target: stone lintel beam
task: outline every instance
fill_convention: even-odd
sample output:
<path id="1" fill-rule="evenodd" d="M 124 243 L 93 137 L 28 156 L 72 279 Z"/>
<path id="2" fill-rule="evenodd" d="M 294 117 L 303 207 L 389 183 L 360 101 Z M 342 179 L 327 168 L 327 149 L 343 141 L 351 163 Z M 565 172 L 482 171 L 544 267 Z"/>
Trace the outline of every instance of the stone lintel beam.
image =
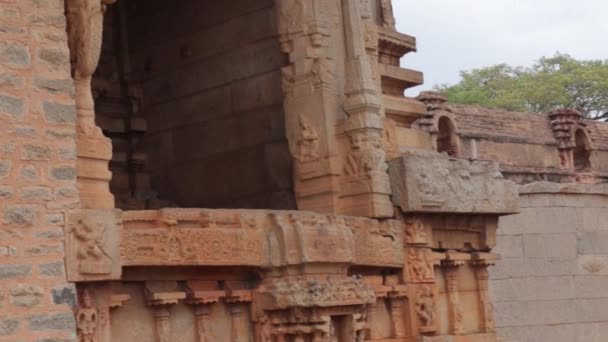
<path id="1" fill-rule="evenodd" d="M 518 191 L 516 185 L 512 182 L 504 179 L 499 170 L 497 163 L 486 161 L 473 161 L 449 157 L 433 152 L 411 151 L 389 162 L 389 171 L 393 193 L 392 201 L 405 213 L 443 213 L 503 215 L 517 213 L 519 209 L 518 204 Z"/>
<path id="2" fill-rule="evenodd" d="M 252 267 L 267 269 L 285 267 L 327 267 L 355 265 L 398 269 L 403 267 L 403 226 L 398 221 L 388 220 L 382 222 L 371 219 L 289 211 L 181 209 L 166 209 L 158 211 L 77 210 L 68 213 L 68 235 L 66 239 L 66 249 L 69 280 L 76 282 L 120 280 L 122 267 L 129 266 L 219 266 Z M 276 241 L 278 246 L 270 246 L 268 241 Z"/>

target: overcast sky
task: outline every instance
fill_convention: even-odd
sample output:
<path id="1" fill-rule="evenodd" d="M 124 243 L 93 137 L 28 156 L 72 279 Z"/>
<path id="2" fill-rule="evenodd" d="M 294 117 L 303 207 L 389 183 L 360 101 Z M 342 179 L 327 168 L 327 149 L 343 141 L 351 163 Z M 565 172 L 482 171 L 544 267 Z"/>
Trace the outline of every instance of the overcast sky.
<path id="1" fill-rule="evenodd" d="M 418 52 L 407 55 L 402 62 L 403 66 L 424 72 L 425 76 L 425 84 L 407 92 L 412 95 L 441 83 L 457 83 L 459 79 L 459 71 L 487 66 L 505 62 L 514 65 L 530 65 L 539 57 L 552 55 L 558 51 L 583 59 L 608 59 L 608 0 L 393 0 L 395 14 L 399 31 L 417 37 Z"/>

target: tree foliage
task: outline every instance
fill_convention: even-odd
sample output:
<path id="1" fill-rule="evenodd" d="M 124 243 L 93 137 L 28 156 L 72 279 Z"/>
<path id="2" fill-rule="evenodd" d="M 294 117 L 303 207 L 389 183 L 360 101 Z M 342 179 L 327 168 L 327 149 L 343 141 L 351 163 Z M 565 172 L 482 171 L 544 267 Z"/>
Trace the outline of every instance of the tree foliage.
<path id="1" fill-rule="evenodd" d="M 451 102 L 467 104 L 475 104 L 488 107 L 497 107 L 515 111 L 547 112 L 557 108 L 575 108 L 588 118 L 593 119 L 608 119 L 608 60 L 578 60 L 568 55 L 558 53 L 551 57 L 544 57 L 535 62 L 532 67 L 515 67 L 503 64 L 461 72 L 462 81 L 455 85 L 442 85 L 435 88 L 445 94 Z"/>

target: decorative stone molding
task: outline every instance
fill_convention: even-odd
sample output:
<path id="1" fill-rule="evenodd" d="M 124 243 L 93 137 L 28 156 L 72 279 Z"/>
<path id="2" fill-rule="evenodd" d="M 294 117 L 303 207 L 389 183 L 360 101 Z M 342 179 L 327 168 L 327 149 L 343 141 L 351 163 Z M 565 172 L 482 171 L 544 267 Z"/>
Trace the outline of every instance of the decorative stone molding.
<path id="1" fill-rule="evenodd" d="M 374 290 L 363 282 L 362 279 L 355 277 L 335 277 L 307 276 L 309 277 L 284 278 L 273 280 L 270 285 L 265 286 L 268 290 L 264 291 L 268 297 L 266 309 L 273 310 L 302 307 L 330 307 L 354 305 L 365 305 L 374 303 L 376 299 Z"/>
<path id="2" fill-rule="evenodd" d="M 319 263 L 369 266 L 400 267 L 404 264 L 403 251 L 403 228 L 397 221 L 387 220 L 381 222 L 369 219 L 290 211 L 172 209 L 156 211 L 80 210 L 68 214 L 68 234 L 66 248 L 69 281 L 119 280 L 121 276 L 121 268 L 127 266 L 247 266 L 267 268 L 310 263 Z"/>

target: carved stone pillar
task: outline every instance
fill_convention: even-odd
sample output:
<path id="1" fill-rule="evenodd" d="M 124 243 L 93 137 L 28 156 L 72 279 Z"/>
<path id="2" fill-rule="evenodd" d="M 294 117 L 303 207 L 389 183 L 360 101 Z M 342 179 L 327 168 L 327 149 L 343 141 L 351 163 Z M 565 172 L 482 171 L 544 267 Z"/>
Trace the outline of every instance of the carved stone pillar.
<path id="1" fill-rule="evenodd" d="M 332 23 L 338 22 L 338 0 L 276 0 L 278 32 L 282 51 L 289 55 L 289 64 L 282 69 L 285 113 L 287 134 L 291 154 L 294 158 L 294 185 L 298 208 L 302 210 L 310 210 L 322 212 L 336 212 L 339 192 L 338 181 L 340 175 L 338 153 L 335 141 L 335 121 L 339 106 L 337 93 L 338 81 L 337 63 L 333 51 L 332 42 L 340 32 Z"/>
<path id="2" fill-rule="evenodd" d="M 156 334 L 156 342 L 171 342 L 170 308 L 171 304 L 164 305 L 156 304 L 152 305 L 154 310 L 154 315 Z"/>
<path id="3" fill-rule="evenodd" d="M 251 301 L 251 292 L 248 290 L 234 290 L 228 289 L 227 294 L 224 301 L 230 305 L 232 337 L 232 342 L 247 342 L 247 337 L 244 332 L 246 329 L 246 314 L 244 313 L 244 309 Z"/>
<path id="4" fill-rule="evenodd" d="M 406 320 L 403 313 L 404 308 L 403 303 L 406 297 L 405 294 L 396 293 L 389 296 L 390 300 L 390 310 L 391 320 L 393 328 L 394 338 L 398 338 L 407 337 L 406 324 Z"/>
<path id="5" fill-rule="evenodd" d="M 232 342 L 245 342 L 245 337 L 243 332 L 244 326 L 245 321 L 243 311 L 242 304 L 237 302 L 230 305 L 231 322 L 232 338 Z"/>
<path id="6" fill-rule="evenodd" d="M 474 268 L 478 291 L 480 312 L 480 329 L 482 332 L 491 333 L 496 331 L 496 325 L 494 317 L 494 308 L 489 297 L 488 288 L 488 279 L 489 281 L 488 267 L 493 265 L 498 256 L 490 253 L 474 253 L 472 264 Z"/>
<path id="7" fill-rule="evenodd" d="M 393 208 L 389 198 L 391 194 L 386 162 L 386 156 L 383 147 L 384 119 L 381 113 L 381 104 L 376 84 L 373 79 L 372 67 L 367 55 L 363 31 L 363 23 L 360 13 L 359 0 L 342 0 L 342 4 L 346 46 L 346 59 L 345 72 L 346 76 L 344 109 L 348 117 L 343 127 L 350 140 L 350 151 L 347 156 L 345 162 L 341 197 L 343 202 L 341 213 L 361 216 L 376 217 L 389 217 L 393 215 Z"/>
<path id="8" fill-rule="evenodd" d="M 105 137 L 95 122 L 94 102 L 91 89 L 92 76 L 97 67 L 101 51 L 103 23 L 103 15 L 106 5 L 114 2 L 117 0 L 66 0 L 67 25 L 73 78 L 75 86 L 75 97 L 77 116 L 77 182 L 82 208 L 114 208 L 114 199 L 109 189 L 109 183 L 111 176 L 108 165 L 112 155 L 112 148 L 111 141 Z"/>
<path id="9" fill-rule="evenodd" d="M 576 145 L 573 130 L 574 126 L 582 120 L 582 114 L 576 110 L 572 109 L 558 109 L 549 112 L 548 115 L 555 138 L 558 143 L 558 147 L 560 155 L 561 165 L 564 168 L 570 170 L 574 168 L 574 162 L 573 151 Z"/>
<path id="10" fill-rule="evenodd" d="M 213 341 L 210 329 L 211 319 L 211 304 L 199 304 L 195 306 L 195 310 L 196 330 L 197 342 L 209 342 Z"/>
<path id="11" fill-rule="evenodd" d="M 156 338 L 156 342 L 171 342 L 170 308 L 181 300 L 186 298 L 186 293 L 182 291 L 177 291 L 177 283 L 169 281 L 167 282 L 146 282 L 145 291 L 147 304 L 153 308 L 155 322 Z"/>
<path id="12" fill-rule="evenodd" d="M 193 306 L 194 310 L 196 326 L 196 334 L 198 342 L 214 342 L 216 339 L 211 328 L 211 310 L 213 305 L 219 302 L 221 297 L 225 296 L 225 291 L 218 290 L 217 282 L 213 281 L 187 281 L 187 303 Z"/>
<path id="13" fill-rule="evenodd" d="M 442 260 L 441 264 L 444 270 L 447 296 L 448 300 L 449 326 L 449 333 L 453 335 L 459 335 L 464 332 L 463 321 L 463 316 L 458 285 L 458 276 L 459 268 L 465 264 L 470 258 L 470 254 L 448 252 L 446 255 L 446 259 Z"/>

